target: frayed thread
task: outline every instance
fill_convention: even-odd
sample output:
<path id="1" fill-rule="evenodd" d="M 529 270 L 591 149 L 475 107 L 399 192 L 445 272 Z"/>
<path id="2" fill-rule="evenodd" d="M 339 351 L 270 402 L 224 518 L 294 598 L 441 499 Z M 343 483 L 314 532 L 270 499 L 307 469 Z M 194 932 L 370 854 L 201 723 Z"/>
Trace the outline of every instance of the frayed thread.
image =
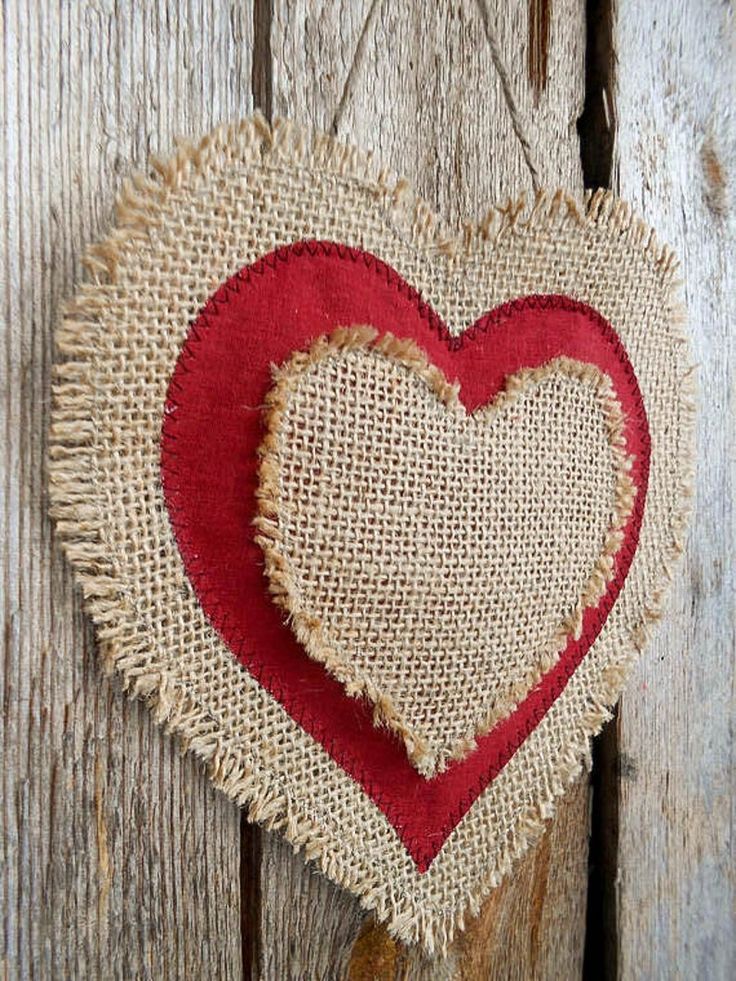
<path id="1" fill-rule="evenodd" d="M 137 175 L 123 183 L 116 210 L 116 228 L 106 239 L 90 248 L 85 258 L 86 266 L 99 281 L 115 282 L 117 269 L 125 252 L 144 237 L 172 191 L 198 188 L 212 176 L 238 166 L 271 169 L 302 167 L 363 185 L 392 224 L 396 224 L 415 246 L 456 258 L 476 253 L 509 233 L 530 231 L 536 228 L 561 229 L 567 224 L 588 227 L 618 238 L 647 258 L 663 277 L 672 277 L 678 265 L 673 250 L 659 242 L 653 229 L 635 215 L 629 205 L 605 189 L 588 192 L 582 201 L 563 189 L 541 189 L 530 198 L 525 194 L 489 209 L 478 223 L 466 223 L 457 232 L 445 226 L 426 203 L 417 196 L 406 179 L 392 177 L 387 170 L 377 166 L 371 153 L 343 143 L 329 135 L 312 131 L 289 120 L 278 119 L 270 126 L 260 112 L 237 123 L 218 127 L 197 144 L 180 140 L 175 154 L 167 161 L 153 157 L 149 175 Z"/>

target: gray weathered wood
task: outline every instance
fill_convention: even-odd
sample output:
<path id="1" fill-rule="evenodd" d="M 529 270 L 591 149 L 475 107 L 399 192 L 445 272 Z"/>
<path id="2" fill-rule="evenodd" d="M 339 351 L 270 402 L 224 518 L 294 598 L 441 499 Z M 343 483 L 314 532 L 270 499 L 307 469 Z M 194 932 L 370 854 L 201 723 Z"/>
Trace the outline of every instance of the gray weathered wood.
<path id="1" fill-rule="evenodd" d="M 696 509 L 684 563 L 679 569 L 665 619 L 621 702 L 618 733 L 623 772 L 619 794 L 618 928 L 618 972 L 622 978 L 733 978 L 736 974 L 736 857 L 733 801 L 736 790 L 736 766 L 733 749 L 735 628 L 734 623 L 734 463 L 733 338 L 736 309 L 734 181 L 736 177 L 734 10 L 731 4 L 708 0 L 647 4 L 621 0 L 615 37 L 617 59 L 618 181 L 621 192 L 679 253 L 700 388 Z"/>
<path id="2" fill-rule="evenodd" d="M 273 68 L 268 90 L 274 112 L 329 131 L 338 115 L 337 136 L 376 152 L 377 158 L 407 178 L 451 225 L 478 219 L 493 203 L 532 188 L 530 171 L 514 126 L 475 0 L 437 4 L 347 3 L 281 0 L 275 3 L 267 47 Z M 488 910 L 443 964 L 398 948 L 381 928 L 366 924 L 350 965 L 350 977 L 483 977 L 492 968 L 496 977 L 527 967 L 537 977 L 573 977 L 581 971 L 584 924 L 587 844 L 587 786 L 580 786 L 546 844 L 548 862 L 542 870 L 532 855 L 519 871 L 516 884 L 491 900 Z M 583 187 L 575 123 L 583 102 L 584 25 L 579 4 L 565 1 L 556 7 L 547 44 L 548 81 L 542 86 L 537 65 L 529 76 L 530 22 L 526 5 L 502 4 L 490 14 L 489 24 L 501 52 L 518 112 L 518 127 L 527 134 L 543 184 Z M 252 926 L 260 938 L 254 956 L 261 977 L 340 977 L 345 953 L 361 925 L 357 904 L 293 859 L 276 839 L 263 837 L 260 881 L 261 913 Z M 331 944 L 332 967 L 325 967 L 324 942 Z M 536 910 L 528 915 L 516 916 L 518 909 Z M 305 906 L 312 912 L 307 922 L 302 915 Z M 337 937 L 346 947 L 339 951 L 334 945 Z"/>
<path id="3" fill-rule="evenodd" d="M 121 178 L 144 164 L 150 152 L 169 152 L 175 134 L 197 136 L 221 120 L 250 112 L 251 12 L 239 3 L 176 3 L 10 1 L 2 6 L 2 119 L 4 138 L 0 232 L 2 236 L 2 505 L 0 515 L 3 560 L 0 588 L 4 620 L 2 756 L 3 773 L 1 902 L 3 923 L 0 975 L 10 978 L 129 978 L 240 977 L 239 815 L 234 807 L 213 791 L 193 758 L 181 759 L 174 743 L 155 728 L 143 706 L 132 704 L 100 674 L 90 631 L 68 569 L 54 543 L 45 507 L 44 462 L 48 418 L 52 327 L 80 272 L 84 246 L 110 227 L 115 192 Z"/>

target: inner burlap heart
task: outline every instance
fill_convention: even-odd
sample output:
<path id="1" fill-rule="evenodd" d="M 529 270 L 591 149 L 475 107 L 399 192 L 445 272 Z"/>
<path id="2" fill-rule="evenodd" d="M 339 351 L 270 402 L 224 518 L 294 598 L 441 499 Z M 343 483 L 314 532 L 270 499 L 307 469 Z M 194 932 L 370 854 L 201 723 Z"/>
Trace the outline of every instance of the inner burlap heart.
<path id="1" fill-rule="evenodd" d="M 643 222 L 606 191 L 579 201 L 560 190 L 502 204 L 456 235 L 401 181 L 395 181 L 361 151 L 281 120 L 271 128 L 259 116 L 209 134 L 124 186 L 117 227 L 86 256 L 94 279 L 81 287 L 60 326 L 49 465 L 50 494 L 57 530 L 84 590 L 106 662 L 206 764 L 211 780 L 253 820 L 280 832 L 330 879 L 350 891 L 401 941 L 442 951 L 538 838 L 561 797 L 589 762 L 590 737 L 599 732 L 655 622 L 685 538 L 693 463 L 693 371 L 676 293 L 677 262 Z M 513 454 L 492 453 L 479 432 L 483 418 L 492 430 L 544 403 L 570 466 L 578 465 L 595 411 L 577 427 L 549 393 L 569 394 L 571 378 L 525 383 L 504 408 L 503 378 L 564 356 L 596 367 L 610 378 L 625 418 L 625 439 L 637 495 L 614 562 L 615 574 L 598 604 L 584 611 L 583 628 L 514 712 L 477 739 L 478 749 L 427 780 L 411 762 L 395 731 L 373 724 L 371 701 L 351 697 L 323 663 L 307 655 L 269 594 L 254 524 L 264 397 L 273 384 L 269 364 L 284 365 L 336 325 L 366 324 L 416 342 L 447 378 L 460 380 L 459 399 L 474 421 L 440 403 L 429 377 L 434 415 L 410 429 L 425 391 L 414 376 L 384 366 L 383 383 L 398 376 L 400 393 L 367 442 L 348 431 L 368 470 L 350 469 L 336 452 L 325 516 L 337 520 L 336 500 L 355 511 L 355 524 L 335 524 L 358 561 L 356 582 L 374 573 L 367 548 L 388 519 L 382 512 L 372 448 L 386 453 L 385 472 L 407 489 L 404 499 L 386 482 L 397 531 L 414 530 L 413 551 L 395 553 L 393 569 L 415 570 L 411 590 L 392 573 L 393 585 L 375 579 L 386 603 L 425 591 L 417 622 L 436 626 L 457 599 L 457 582 L 479 606 L 468 609 L 466 625 L 486 624 L 481 603 L 515 556 L 478 532 L 477 494 L 512 487 L 529 452 L 519 428 Z M 428 721 L 445 740 L 455 707 L 448 694 L 465 684 L 470 733 L 490 708 L 471 696 L 490 690 L 487 667 L 462 673 L 435 643 L 417 661 L 412 696 L 438 708 Z M 448 464 L 431 473 L 434 496 L 417 497 L 426 477 L 388 455 L 378 435 L 398 428 L 421 469 L 442 449 Z M 537 558 L 538 598 L 547 601 L 553 550 L 563 570 L 576 539 L 517 540 Z M 261 524 L 274 561 L 280 558 L 279 494 L 260 497 Z M 368 666 L 400 671 L 403 661 L 352 645 Z M 442 544 L 433 551 L 429 530 L 406 507 L 428 502 L 439 507 L 428 527 Z M 545 507 L 567 471 L 561 463 L 544 478 Z M 311 495 L 318 495 L 318 459 L 302 450 Z M 499 463 L 487 485 L 462 469 Z M 345 556 L 334 545 L 322 557 L 334 571 Z M 367 423 L 366 405 L 349 406 L 354 418 Z M 417 562 L 417 539 L 436 565 Z M 432 603 L 425 582 L 443 580 Z M 540 501 L 540 485 L 530 482 L 529 502 Z M 326 435 L 314 424 L 314 454 Z M 582 382 L 578 400 L 596 403 Z M 278 466 L 278 426 L 270 450 Z M 362 513 L 372 499 L 375 525 Z M 510 511 L 518 536 L 527 527 Z M 369 610 L 378 602 L 362 585 Z M 494 563 L 482 565 L 481 542 Z"/>
<path id="2" fill-rule="evenodd" d="M 612 577 L 614 561 L 634 499 L 621 410 L 608 376 L 592 365 L 564 357 L 514 374 L 493 402 L 468 415 L 454 387 L 414 343 L 366 328 L 351 328 L 323 338 L 278 369 L 268 399 L 268 432 L 261 450 L 259 529 L 272 595 L 287 614 L 292 630 L 311 656 L 323 662 L 351 693 L 373 701 L 376 720 L 400 732 L 415 768 L 428 778 L 471 750 L 477 737 L 509 715 L 555 662 L 570 636 L 579 636 L 584 609 L 598 603 Z"/>

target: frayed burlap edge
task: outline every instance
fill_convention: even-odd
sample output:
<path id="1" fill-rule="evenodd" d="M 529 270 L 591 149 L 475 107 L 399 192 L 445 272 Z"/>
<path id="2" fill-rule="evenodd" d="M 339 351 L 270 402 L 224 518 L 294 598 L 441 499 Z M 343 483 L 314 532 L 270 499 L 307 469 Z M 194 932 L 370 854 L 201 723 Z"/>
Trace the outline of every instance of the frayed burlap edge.
<path id="1" fill-rule="evenodd" d="M 623 541 L 623 533 L 636 497 L 636 488 L 630 476 L 634 459 L 626 453 L 625 418 L 609 377 L 594 366 L 561 356 L 536 369 L 523 369 L 507 377 L 504 388 L 489 405 L 476 410 L 474 417 L 492 419 L 528 390 L 558 372 L 590 388 L 597 399 L 605 421 L 616 479 L 611 521 L 600 552 L 574 609 L 564 618 L 525 675 L 505 695 L 487 706 L 479 706 L 475 725 L 447 751 L 431 745 L 426 735 L 409 726 L 390 695 L 332 645 L 319 618 L 303 605 L 296 574 L 285 551 L 281 520 L 281 462 L 283 450 L 281 428 L 290 397 L 305 372 L 321 361 L 349 350 L 372 351 L 406 368 L 421 378 L 448 410 L 464 418 L 468 415 L 459 398 L 459 385 L 451 384 L 413 341 L 379 333 L 369 325 L 337 329 L 328 336 L 322 336 L 305 351 L 296 352 L 283 365 L 272 367 L 274 382 L 265 399 L 265 434 L 259 449 L 258 513 L 254 521 L 259 533 L 256 538 L 263 551 L 270 592 L 275 604 L 286 613 L 288 624 L 301 645 L 342 683 L 352 697 L 365 697 L 373 704 L 374 720 L 397 733 L 404 742 L 408 756 L 418 771 L 428 779 L 447 768 L 450 761 L 465 758 L 477 745 L 477 739 L 510 715 L 558 660 L 571 637 L 579 641 L 585 610 L 598 604 L 615 574 L 615 557 Z"/>
<path id="2" fill-rule="evenodd" d="M 465 223 L 458 233 L 446 228 L 427 203 L 417 196 L 406 179 L 392 179 L 387 169 L 377 167 L 372 154 L 342 143 L 327 134 L 315 133 L 288 120 L 278 118 L 271 127 L 259 112 L 237 124 L 220 126 L 196 144 L 179 140 L 177 152 L 167 160 L 151 157 L 152 174 L 138 174 L 124 182 L 116 207 L 116 226 L 106 239 L 89 247 L 83 261 L 98 282 L 115 281 L 115 272 L 123 253 L 145 234 L 170 191 L 198 186 L 213 175 L 239 163 L 249 165 L 301 167 L 366 183 L 386 214 L 415 245 L 451 256 L 470 255 L 483 243 L 491 242 L 514 229 L 518 230 L 545 227 L 552 231 L 566 222 L 597 225 L 647 256 L 656 266 L 663 281 L 669 280 L 678 265 L 673 249 L 659 242 L 654 230 L 634 214 L 630 206 L 605 189 L 587 193 L 583 201 L 563 189 L 538 191 L 531 203 L 524 194 L 489 209 L 479 223 Z"/>
<path id="3" fill-rule="evenodd" d="M 480 223 L 465 225 L 457 235 L 446 231 L 427 204 L 415 196 L 405 180 L 392 180 L 374 164 L 371 155 L 280 119 L 271 128 L 259 114 L 234 125 L 221 127 L 194 145 L 182 142 L 171 160 L 152 160 L 152 173 L 127 180 L 118 199 L 116 229 L 86 253 L 85 265 L 93 278 L 67 306 L 56 336 L 57 352 L 65 361 L 55 367 L 48 467 L 50 501 L 58 538 L 73 567 L 84 596 L 85 608 L 95 622 L 105 668 L 118 671 L 129 694 L 145 699 L 155 719 L 206 763 L 211 781 L 239 805 L 248 806 L 248 818 L 283 833 L 296 849 L 304 848 L 306 858 L 316 860 L 326 875 L 358 896 L 365 909 L 374 911 L 398 940 L 421 944 L 431 953 L 444 950 L 512 866 L 544 834 L 545 822 L 554 816 L 556 801 L 590 764 L 590 740 L 608 719 L 632 664 L 661 615 L 663 598 L 683 547 L 693 491 L 695 411 L 694 365 L 679 378 L 678 405 L 682 439 L 676 509 L 672 513 L 670 541 L 663 554 L 660 579 L 650 587 L 651 598 L 618 661 L 605 669 L 589 693 L 590 709 L 581 719 L 552 784 L 516 820 L 509 844 L 501 850 L 479 889 L 460 895 L 453 909 L 433 909 L 409 897 L 388 900 L 375 882 L 337 857 L 318 826 L 278 784 L 257 779 L 216 728 L 209 713 L 172 683 L 166 666 L 131 648 L 121 624 L 129 603 L 122 583 L 117 579 L 104 543 L 105 514 L 96 507 L 95 478 L 91 465 L 94 435 L 90 410 L 96 396 L 90 370 L 96 356 L 97 318 L 108 302 L 105 287 L 115 283 L 119 262 L 143 238 L 172 191 L 195 187 L 239 164 L 306 168 L 364 183 L 393 229 L 419 249 L 460 257 L 491 246 L 503 235 L 541 228 L 551 233 L 569 223 L 597 228 L 646 260 L 670 300 L 671 322 L 687 351 L 684 311 L 677 298 L 676 260 L 671 248 L 658 242 L 655 232 L 610 192 L 599 189 L 581 202 L 563 190 L 538 192 L 530 203 L 523 196 L 491 209 Z"/>

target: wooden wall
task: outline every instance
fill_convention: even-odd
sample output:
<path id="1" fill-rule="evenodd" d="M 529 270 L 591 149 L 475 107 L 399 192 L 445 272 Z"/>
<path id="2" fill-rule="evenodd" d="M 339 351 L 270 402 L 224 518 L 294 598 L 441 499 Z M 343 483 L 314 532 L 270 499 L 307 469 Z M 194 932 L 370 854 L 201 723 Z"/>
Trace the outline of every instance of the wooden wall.
<path id="1" fill-rule="evenodd" d="M 714 0 L 674 0 L 668 3 L 590 0 L 588 26 L 581 2 L 326 0 L 116 0 L 6 0 L 0 11 L 3 148 L 0 223 L 2 242 L 0 602 L 4 617 L 2 672 L 2 942 L 0 978 L 571 978 L 587 971 L 625 979 L 736 977 L 733 817 L 734 771 L 733 369 L 727 360 L 736 312 L 734 270 L 734 15 L 732 5 Z M 84 247 L 111 226 L 115 188 L 153 152 L 168 153 L 176 135 L 196 137 L 217 123 L 248 114 L 257 105 L 268 115 L 287 114 L 372 149 L 454 223 L 477 216 L 493 201 L 540 183 L 582 188 L 585 180 L 612 184 L 679 250 L 702 391 L 696 516 L 664 624 L 628 687 L 617 720 L 599 743 L 593 782 L 592 876 L 588 875 L 589 786 L 585 782 L 570 797 L 541 844 L 441 963 L 395 945 L 350 899 L 309 868 L 280 839 L 244 825 L 236 809 L 210 788 L 204 775 L 97 666 L 92 633 L 46 517 L 44 471 L 53 324 L 78 278 Z"/>

